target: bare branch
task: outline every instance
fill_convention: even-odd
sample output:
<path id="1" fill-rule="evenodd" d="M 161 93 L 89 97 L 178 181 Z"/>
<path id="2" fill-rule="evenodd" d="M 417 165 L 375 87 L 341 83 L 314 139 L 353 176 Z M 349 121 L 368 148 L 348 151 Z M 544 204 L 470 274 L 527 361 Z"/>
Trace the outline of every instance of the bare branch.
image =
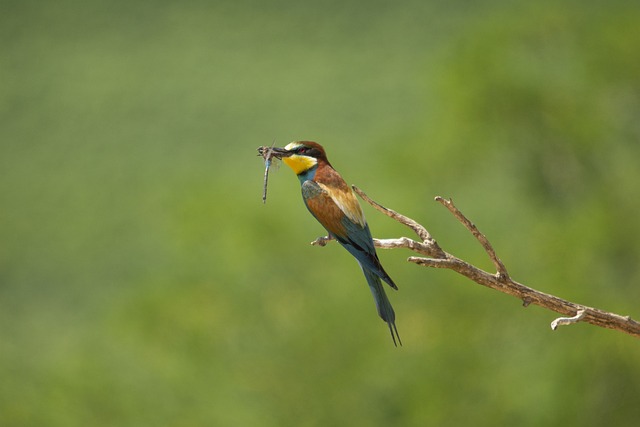
<path id="1" fill-rule="evenodd" d="M 596 326 L 617 330 L 640 338 L 640 323 L 627 316 L 623 316 L 613 313 L 571 302 L 526 286 L 511 279 L 506 268 L 487 239 L 478 229 L 452 202 L 441 197 L 435 197 L 437 201 L 447 208 L 472 234 L 480 243 L 497 270 L 495 274 L 489 273 L 442 250 L 426 228 L 412 219 L 385 207 L 369 198 L 362 190 L 353 186 L 354 191 L 365 201 L 382 213 L 412 229 L 421 238 L 422 242 L 403 237 L 396 239 L 373 239 L 376 247 L 384 249 L 406 248 L 427 257 L 409 257 L 407 261 L 427 267 L 449 269 L 479 284 L 513 296 L 522 300 L 524 307 L 534 304 L 565 316 L 555 319 L 551 325 L 554 330 L 560 325 L 569 325 L 580 322 L 589 323 Z M 311 243 L 322 246 L 331 239 L 322 237 Z"/>
<path id="2" fill-rule="evenodd" d="M 409 227 L 422 239 L 424 244 L 434 247 L 432 248 L 433 253 L 437 253 L 444 257 L 444 253 L 437 243 L 426 229 L 426 228 L 412 219 L 385 207 L 372 200 L 364 192 L 354 185 L 351 187 L 359 196 L 377 210 L 397 221 Z"/>
<path id="3" fill-rule="evenodd" d="M 433 245 L 415 241 L 406 237 L 402 237 L 395 239 L 374 239 L 374 246 L 385 249 L 406 248 L 425 255 L 432 256 L 439 256 L 440 254 Z"/>
<path id="4" fill-rule="evenodd" d="M 476 238 L 485 250 L 497 270 L 497 274 L 507 281 L 510 278 L 506 268 L 502 262 L 497 256 L 492 246 L 486 237 L 480 232 L 476 226 L 461 213 L 453 203 L 452 199 L 445 199 L 439 196 L 434 198 L 449 210 Z"/>

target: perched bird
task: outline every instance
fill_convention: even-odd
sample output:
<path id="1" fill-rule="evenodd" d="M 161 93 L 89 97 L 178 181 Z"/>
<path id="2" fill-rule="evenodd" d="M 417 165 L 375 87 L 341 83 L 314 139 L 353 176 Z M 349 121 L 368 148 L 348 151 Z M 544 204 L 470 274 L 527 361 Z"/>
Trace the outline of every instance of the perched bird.
<path id="1" fill-rule="evenodd" d="M 322 146 L 316 142 L 304 141 L 295 141 L 282 148 L 272 147 L 272 155 L 283 160 L 297 175 L 301 184 L 302 196 L 306 206 L 311 213 L 328 232 L 330 237 L 338 241 L 358 262 L 364 274 L 374 298 L 379 316 L 387 323 L 395 346 L 402 345 L 395 323 L 395 313 L 383 288 L 382 280 L 397 291 L 397 287 L 383 268 L 376 253 L 371 233 L 360 206 L 352 190 L 329 162 Z"/>

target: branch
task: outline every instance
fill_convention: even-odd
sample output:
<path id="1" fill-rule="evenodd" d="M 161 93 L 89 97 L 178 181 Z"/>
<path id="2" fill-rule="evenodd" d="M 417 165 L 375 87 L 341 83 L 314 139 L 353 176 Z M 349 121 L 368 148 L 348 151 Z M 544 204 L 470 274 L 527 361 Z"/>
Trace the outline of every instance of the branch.
<path id="1" fill-rule="evenodd" d="M 483 247 L 496 268 L 499 274 L 503 279 L 508 280 L 509 276 L 505 266 L 497 256 L 492 246 L 488 240 L 477 228 L 473 223 L 469 220 L 456 208 L 451 199 L 447 200 L 439 196 L 434 199 L 439 202 L 444 206 L 473 234 Z"/>
<path id="2" fill-rule="evenodd" d="M 621 331 L 630 335 L 640 338 L 640 323 L 627 316 L 623 316 L 591 307 L 571 302 L 526 286 L 513 280 L 488 240 L 468 218 L 454 205 L 452 200 L 439 197 L 434 198 L 449 210 L 473 235 L 479 242 L 497 270 L 493 275 L 442 250 L 426 228 L 412 219 L 385 207 L 369 198 L 362 190 L 353 186 L 354 191 L 364 200 L 377 210 L 413 230 L 422 241 L 417 241 L 404 237 L 393 239 L 373 239 L 376 247 L 386 249 L 406 248 L 427 257 L 408 257 L 409 262 L 428 267 L 449 269 L 479 284 L 515 297 L 521 299 L 524 307 L 533 304 L 563 315 L 552 322 L 550 327 L 554 330 L 561 325 L 569 325 L 580 322 L 585 322 L 597 326 Z M 331 239 L 322 237 L 311 243 L 323 246 Z"/>

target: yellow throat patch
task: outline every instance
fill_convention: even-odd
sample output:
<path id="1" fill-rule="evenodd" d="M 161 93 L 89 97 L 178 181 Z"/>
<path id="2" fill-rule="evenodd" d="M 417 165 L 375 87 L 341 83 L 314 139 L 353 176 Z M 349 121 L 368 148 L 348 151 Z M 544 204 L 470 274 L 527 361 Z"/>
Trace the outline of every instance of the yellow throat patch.
<path id="1" fill-rule="evenodd" d="M 314 167 L 317 163 L 317 159 L 308 156 L 300 155 L 293 155 L 289 157 L 285 157 L 282 159 L 297 175 L 306 171 Z M 300 145 L 294 142 L 287 145 L 285 148 L 289 150 L 293 149 Z"/>
<path id="2" fill-rule="evenodd" d="M 317 159 L 307 156 L 293 155 L 289 157 L 286 157 L 282 159 L 297 175 L 306 171 L 312 168 L 317 164 Z"/>

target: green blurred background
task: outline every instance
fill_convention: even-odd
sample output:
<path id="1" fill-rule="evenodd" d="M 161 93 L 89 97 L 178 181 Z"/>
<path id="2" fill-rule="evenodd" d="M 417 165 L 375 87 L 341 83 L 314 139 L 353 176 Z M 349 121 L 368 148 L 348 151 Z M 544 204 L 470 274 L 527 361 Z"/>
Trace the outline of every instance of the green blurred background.
<path id="1" fill-rule="evenodd" d="M 297 178 L 285 167 L 271 172 L 268 204 L 261 204 L 263 166 L 255 147 L 307 138 L 324 144 L 336 169 L 378 201 L 423 223 L 447 250 L 489 270 L 491 266 L 480 246 L 432 197 L 449 196 L 487 234 L 516 280 L 576 302 L 640 318 L 640 4 L 636 1 L 421 1 L 394 2 L 346 0 L 325 2 L 259 1 L 2 1 L 0 15 L 0 426 L 249 426 L 404 425 L 635 426 L 640 418 L 640 341 L 628 335 L 583 324 L 549 331 L 554 314 L 458 278 L 452 272 L 420 268 L 406 262 L 408 251 L 385 251 L 379 256 L 401 290 L 391 294 L 404 347 L 394 348 L 357 265 L 339 246 L 311 247 L 309 242 L 324 232 L 302 206 Z M 375 237 L 411 236 L 410 231 L 364 206 Z"/>

